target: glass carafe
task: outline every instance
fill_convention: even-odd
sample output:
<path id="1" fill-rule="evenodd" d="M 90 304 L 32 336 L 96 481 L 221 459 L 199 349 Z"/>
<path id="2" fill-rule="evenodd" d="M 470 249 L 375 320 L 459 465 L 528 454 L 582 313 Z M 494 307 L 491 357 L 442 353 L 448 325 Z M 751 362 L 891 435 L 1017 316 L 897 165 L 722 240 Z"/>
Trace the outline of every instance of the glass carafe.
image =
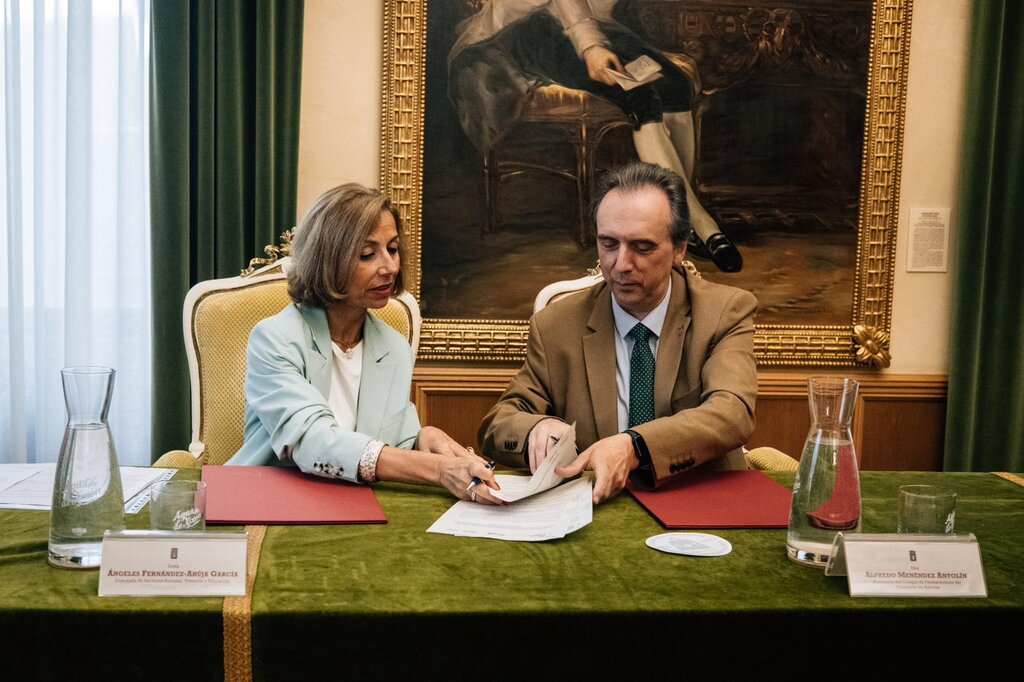
<path id="1" fill-rule="evenodd" d="M 840 531 L 855 532 L 860 530 L 861 504 L 857 460 L 850 426 L 853 418 L 859 386 L 856 380 L 842 377 L 814 376 L 807 379 L 812 424 L 805 443 L 794 484 L 787 542 L 788 557 L 795 562 L 823 567 L 827 564 L 836 533 Z"/>
<path id="2" fill-rule="evenodd" d="M 57 567 L 84 569 L 97 568 L 100 563 L 103 532 L 124 530 L 124 504 L 120 474 L 115 448 L 107 420 L 113 388 L 114 369 L 99 367 L 72 367 L 61 370 L 68 420 L 57 463 L 52 501 L 48 550 L 48 562 Z"/>

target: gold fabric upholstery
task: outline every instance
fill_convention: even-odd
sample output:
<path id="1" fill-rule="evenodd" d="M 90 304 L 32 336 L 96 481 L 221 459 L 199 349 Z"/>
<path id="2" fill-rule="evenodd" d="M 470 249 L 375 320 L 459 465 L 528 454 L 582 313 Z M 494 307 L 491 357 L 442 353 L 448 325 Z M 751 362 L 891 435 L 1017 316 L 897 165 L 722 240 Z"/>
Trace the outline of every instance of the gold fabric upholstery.
<path id="1" fill-rule="evenodd" d="M 760 447 L 746 452 L 747 463 L 752 469 L 772 471 L 797 471 L 799 464 L 797 460 L 774 448 L 768 447 Z"/>
<path id="2" fill-rule="evenodd" d="M 193 287 L 186 299 L 184 317 L 186 341 L 189 345 L 192 400 L 194 453 L 179 450 L 165 453 L 154 466 L 193 467 L 208 464 L 222 464 L 232 457 L 242 445 L 244 436 L 246 353 L 249 335 L 259 321 L 276 314 L 291 303 L 282 265 L 276 264 L 247 276 L 202 282 Z M 412 311 L 409 305 L 415 305 L 415 300 L 408 296 L 410 303 L 392 298 L 386 307 L 370 312 L 399 332 L 412 344 L 417 335 L 418 310 Z"/>
<path id="3" fill-rule="evenodd" d="M 391 299 L 388 305 L 383 308 L 370 310 L 370 313 L 400 333 L 407 341 L 411 341 L 412 337 L 412 316 L 410 311 L 402 301 L 395 299 Z"/>
<path id="4" fill-rule="evenodd" d="M 171 468 L 189 468 L 197 466 L 197 461 L 195 457 L 191 452 L 183 450 L 176 450 L 165 453 L 152 465 L 156 467 Z"/>
<path id="5" fill-rule="evenodd" d="M 198 440 L 206 445 L 206 464 L 223 464 L 241 447 L 243 440 L 245 401 L 243 386 L 246 372 L 246 348 L 252 328 L 261 320 L 279 312 L 291 302 L 287 292 L 287 282 L 282 278 L 266 282 L 258 282 L 248 287 L 210 292 L 201 298 L 194 308 L 192 334 L 198 360 L 200 398 L 200 424 Z"/>

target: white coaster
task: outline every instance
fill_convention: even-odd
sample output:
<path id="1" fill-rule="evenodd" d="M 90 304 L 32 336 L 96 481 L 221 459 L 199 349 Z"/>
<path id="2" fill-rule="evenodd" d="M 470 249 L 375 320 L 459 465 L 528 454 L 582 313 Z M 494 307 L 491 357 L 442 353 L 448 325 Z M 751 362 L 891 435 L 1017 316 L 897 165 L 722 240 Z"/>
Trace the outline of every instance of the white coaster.
<path id="1" fill-rule="evenodd" d="M 705 533 L 671 532 L 649 537 L 645 543 L 650 547 L 666 553 L 694 556 L 723 556 L 729 554 L 732 550 L 732 544 L 720 537 Z"/>

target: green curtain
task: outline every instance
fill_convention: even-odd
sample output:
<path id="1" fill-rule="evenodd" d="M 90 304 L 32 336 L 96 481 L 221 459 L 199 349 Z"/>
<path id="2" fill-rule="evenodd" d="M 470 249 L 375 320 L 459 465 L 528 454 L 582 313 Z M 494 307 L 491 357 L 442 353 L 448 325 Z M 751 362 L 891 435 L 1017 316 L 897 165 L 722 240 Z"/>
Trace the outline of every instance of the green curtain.
<path id="1" fill-rule="evenodd" d="M 953 304 L 945 459 L 945 470 L 987 471 L 996 470 L 1024 471 L 1024 249 L 1024 192 L 1020 191 L 1024 170 L 1024 27 L 1024 2 L 975 0 L 968 79 Z"/>
<path id="2" fill-rule="evenodd" d="M 237 275 L 248 261 L 295 223 L 303 13 L 302 0 L 153 0 L 151 80 L 151 172 L 153 331 L 153 449 L 155 458 L 164 451 L 185 448 L 189 443 L 190 421 L 189 380 L 182 331 L 181 313 L 185 292 L 200 280 Z"/>

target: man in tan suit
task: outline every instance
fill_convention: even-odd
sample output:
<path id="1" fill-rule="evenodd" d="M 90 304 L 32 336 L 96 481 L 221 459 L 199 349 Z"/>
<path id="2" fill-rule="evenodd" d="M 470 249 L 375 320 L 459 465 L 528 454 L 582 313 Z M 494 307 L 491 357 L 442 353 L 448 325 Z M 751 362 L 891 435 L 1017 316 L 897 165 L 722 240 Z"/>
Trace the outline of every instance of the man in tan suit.
<path id="1" fill-rule="evenodd" d="M 594 213 L 598 254 L 604 282 L 550 304 L 531 319 L 527 360 L 502 397 L 481 423 L 480 435 L 485 451 L 508 466 L 537 468 L 551 446 L 576 423 L 577 446 L 583 451 L 571 465 L 556 471 L 568 478 L 587 468 L 596 472 L 594 499 L 596 504 L 620 492 L 628 478 L 640 487 L 652 488 L 671 476 L 699 465 L 720 468 L 745 468 L 741 447 L 753 431 L 757 383 L 753 349 L 755 297 L 747 291 L 708 282 L 681 267 L 690 228 L 684 184 L 675 173 L 651 164 L 637 163 L 605 173 L 597 194 Z"/>

